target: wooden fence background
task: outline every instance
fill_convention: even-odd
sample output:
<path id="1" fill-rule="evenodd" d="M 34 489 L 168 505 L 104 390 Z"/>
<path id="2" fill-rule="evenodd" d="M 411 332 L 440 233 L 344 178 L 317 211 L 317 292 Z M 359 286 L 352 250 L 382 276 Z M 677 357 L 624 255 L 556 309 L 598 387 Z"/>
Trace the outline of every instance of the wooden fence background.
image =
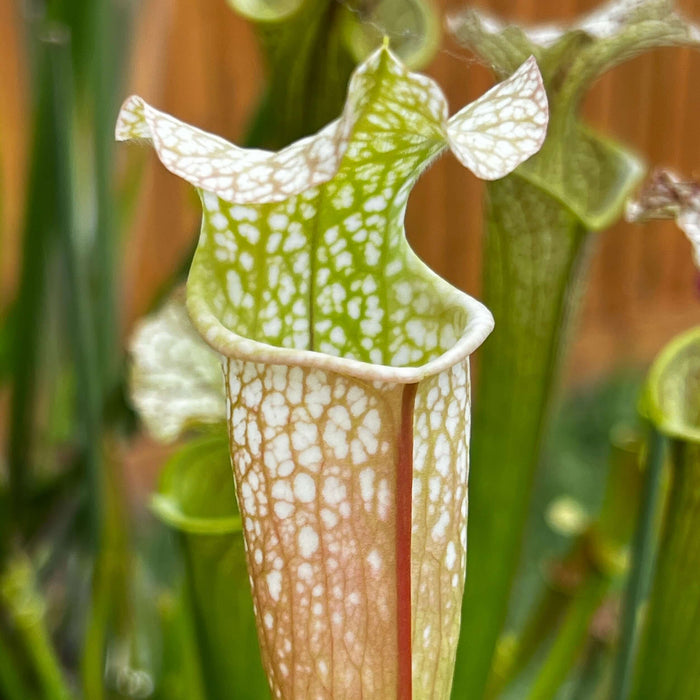
<path id="1" fill-rule="evenodd" d="M 639 228 L 622 223 L 599 235 L 567 374 L 572 382 L 586 381 L 621 365 L 645 362 L 674 334 L 700 320 L 697 279 L 686 240 L 671 223 Z M 234 141 L 240 138 L 260 94 L 264 77 L 251 26 L 231 11 L 224 0 L 143 0 L 133 37 L 127 93 L 136 91 L 156 106 Z M 685 175 L 700 173 L 700 54 L 669 48 L 637 59 L 613 71 L 592 89 L 584 109 L 590 123 L 637 149 L 650 163 L 671 166 Z M 407 230 L 414 249 L 435 270 L 457 286 L 479 296 L 482 185 L 450 157 L 445 157 L 422 178 L 409 204 Z M 123 281 L 123 325 L 125 332 L 146 307 L 153 293 L 191 244 L 200 212 L 188 187 L 151 160 L 146 169 L 134 223 L 122 234 L 126 242 Z M 19 0 L 0 0 L 0 186 L 2 190 L 0 267 L 3 307 L 11 296 L 15 281 L 26 162 L 28 113 L 27 71 L 22 52 Z M 426 71 L 442 85 L 454 110 L 483 93 L 493 82 L 488 71 L 445 37 L 442 49 Z M 567 20 L 594 7 L 596 0 L 492 0 L 478 5 L 519 22 Z M 700 22 L 700 0 L 684 0 L 678 6 Z M 459 8 L 459 2 L 438 0 L 442 11 Z M 120 163 L 133 156 L 120 149 Z"/>

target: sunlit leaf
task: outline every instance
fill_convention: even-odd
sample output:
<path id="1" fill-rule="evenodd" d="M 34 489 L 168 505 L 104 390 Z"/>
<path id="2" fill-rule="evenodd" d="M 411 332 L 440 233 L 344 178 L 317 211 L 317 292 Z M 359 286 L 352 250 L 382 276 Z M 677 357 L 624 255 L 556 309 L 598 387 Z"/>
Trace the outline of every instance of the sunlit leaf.
<path id="1" fill-rule="evenodd" d="M 117 128 L 118 138 L 149 138 L 164 164 L 200 188 L 204 214 L 202 232 L 188 282 L 187 303 L 194 324 L 208 343 L 224 357 L 231 450 L 264 662 L 276 697 L 410 697 L 447 698 L 450 689 L 465 570 L 469 389 L 468 356 L 490 332 L 493 320 L 483 306 L 437 277 L 410 251 L 402 224 L 410 190 L 424 168 L 451 145 L 478 170 L 504 175 L 538 148 L 546 128 L 546 105 L 533 61 L 503 87 L 482 98 L 476 109 L 448 122 L 446 99 L 432 79 L 408 72 L 385 45 L 353 74 L 343 115 L 319 133 L 278 152 L 245 151 L 163 115 L 136 98 L 127 100 Z M 513 158 L 483 149 L 471 156 L 465 129 L 499 145 L 519 138 L 501 123 L 510 120 L 508 100 L 529 112 L 528 134 Z"/>

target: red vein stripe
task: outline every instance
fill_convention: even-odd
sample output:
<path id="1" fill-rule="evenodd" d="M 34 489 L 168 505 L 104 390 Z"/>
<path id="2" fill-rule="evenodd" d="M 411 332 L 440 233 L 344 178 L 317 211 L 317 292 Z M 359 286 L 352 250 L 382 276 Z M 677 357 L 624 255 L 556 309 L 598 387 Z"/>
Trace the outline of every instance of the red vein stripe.
<path id="1" fill-rule="evenodd" d="M 411 537 L 412 515 L 413 451 L 413 418 L 417 384 L 409 384 L 404 387 L 402 398 L 401 421 L 398 448 L 398 460 L 396 494 L 396 582 L 397 604 L 397 639 L 398 661 L 397 700 L 412 700 L 411 596 Z"/>

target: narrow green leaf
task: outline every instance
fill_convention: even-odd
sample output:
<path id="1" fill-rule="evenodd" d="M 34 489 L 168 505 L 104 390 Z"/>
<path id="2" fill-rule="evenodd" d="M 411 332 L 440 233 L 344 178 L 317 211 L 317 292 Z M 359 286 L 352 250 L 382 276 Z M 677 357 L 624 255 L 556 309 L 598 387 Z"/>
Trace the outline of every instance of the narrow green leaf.
<path id="1" fill-rule="evenodd" d="M 0 632 L 0 691 L 7 700 L 35 700 L 35 695 L 33 691 L 29 689 L 20 672 L 20 665 L 15 657 L 15 651 L 4 637 L 5 635 Z"/>
<path id="2" fill-rule="evenodd" d="M 39 340 L 42 323 L 50 256 L 55 250 L 55 233 L 50 222 L 51 213 L 55 210 L 55 192 L 46 176 L 46 171 L 54 168 L 55 161 L 53 112 L 50 61 L 45 46 L 33 37 L 38 56 L 37 61 L 35 121 L 32 127 L 32 138 L 27 197 L 27 210 L 22 238 L 22 257 L 11 342 L 12 387 L 8 439 L 8 460 L 11 497 L 10 506 L 13 511 L 12 522 L 19 527 L 23 521 L 23 511 L 27 503 L 32 476 L 37 434 L 35 423 L 39 392 L 38 384 L 40 361 Z"/>
<path id="3" fill-rule="evenodd" d="M 4 385 L 12 374 L 12 342 L 16 332 L 15 327 L 17 322 L 15 318 L 15 304 L 9 306 L 2 318 L 0 318 L 0 386 Z"/>

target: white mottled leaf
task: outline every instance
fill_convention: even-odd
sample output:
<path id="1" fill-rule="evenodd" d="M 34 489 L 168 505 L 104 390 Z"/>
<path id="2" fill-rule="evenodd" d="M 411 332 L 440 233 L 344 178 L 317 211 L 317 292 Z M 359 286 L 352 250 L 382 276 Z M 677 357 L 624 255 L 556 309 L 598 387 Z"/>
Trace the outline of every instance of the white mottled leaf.
<path id="1" fill-rule="evenodd" d="M 692 244 L 695 263 L 700 268 L 700 183 L 682 180 L 675 174 L 670 171 L 661 169 L 655 172 L 635 200 L 628 202 L 626 217 L 631 222 L 644 222 L 656 219 L 675 219 L 677 224 L 684 232 Z"/>
<path id="2" fill-rule="evenodd" d="M 160 441 L 169 442 L 177 438 L 188 426 L 225 422 L 225 404 L 224 385 L 220 358 L 202 340 L 192 325 L 184 305 L 183 294 L 178 294 L 160 310 L 139 323 L 132 336 L 130 350 L 133 362 L 130 385 L 131 397 L 139 415 L 150 433 Z"/>
<path id="3" fill-rule="evenodd" d="M 479 99 L 465 107 L 448 121 L 448 137 L 453 152 L 460 161 L 480 178 L 493 181 L 506 175 L 539 150 L 545 138 L 548 119 L 547 97 L 539 70 L 534 57 L 530 57 L 510 78 L 497 85 Z"/>
<path id="4" fill-rule="evenodd" d="M 316 135 L 303 139 L 276 153 L 260 150 L 239 148 L 223 139 L 186 124 L 150 106 L 137 96 L 132 96 L 123 104 L 115 133 L 117 140 L 147 139 L 152 141 L 160 159 L 167 169 L 196 186 L 214 193 L 222 199 L 233 203 L 268 202 L 281 201 L 308 188 L 326 181 L 332 177 L 347 146 L 348 132 L 354 120 L 351 113 L 330 124 Z"/>

